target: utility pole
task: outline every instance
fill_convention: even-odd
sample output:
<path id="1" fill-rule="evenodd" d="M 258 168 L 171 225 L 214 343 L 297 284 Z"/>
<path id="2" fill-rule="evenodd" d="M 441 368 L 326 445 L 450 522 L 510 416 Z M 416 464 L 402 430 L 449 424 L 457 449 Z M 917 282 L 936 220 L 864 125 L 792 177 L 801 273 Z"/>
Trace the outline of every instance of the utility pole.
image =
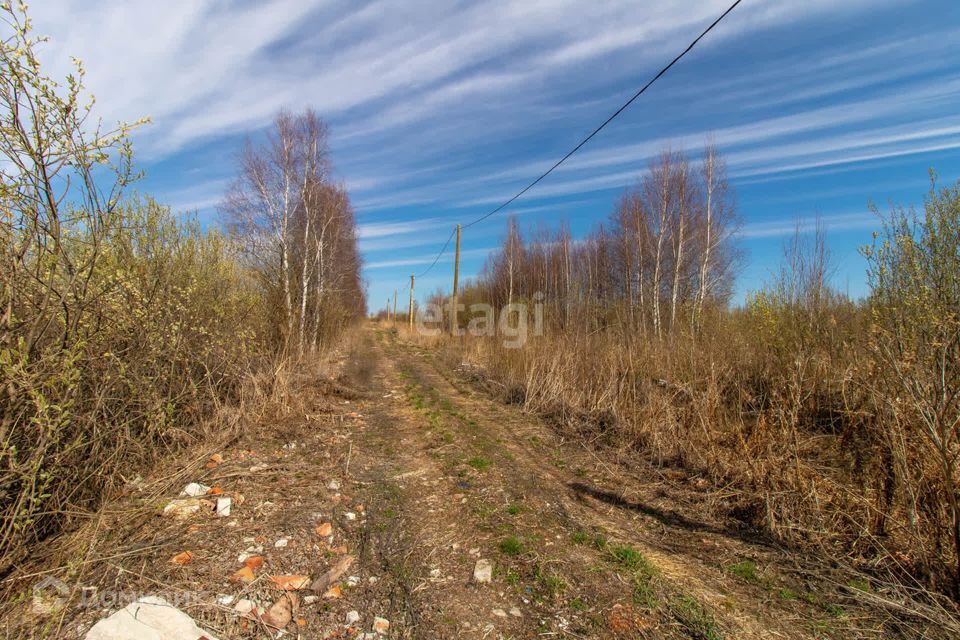
<path id="1" fill-rule="evenodd" d="M 456 242 L 454 270 L 453 289 L 451 304 L 451 335 L 456 336 L 458 332 L 458 279 L 460 255 L 461 229 L 460 223 L 456 225 Z"/>
<path id="2" fill-rule="evenodd" d="M 397 300 L 397 290 L 395 289 L 393 297 L 393 313 L 392 315 L 394 324 L 396 322 Z"/>
<path id="3" fill-rule="evenodd" d="M 413 330 L 414 310 L 413 304 L 414 300 L 414 292 L 415 276 L 411 273 L 410 282 L 409 304 L 408 311 L 409 316 L 408 319 L 408 327 L 411 332 Z"/>

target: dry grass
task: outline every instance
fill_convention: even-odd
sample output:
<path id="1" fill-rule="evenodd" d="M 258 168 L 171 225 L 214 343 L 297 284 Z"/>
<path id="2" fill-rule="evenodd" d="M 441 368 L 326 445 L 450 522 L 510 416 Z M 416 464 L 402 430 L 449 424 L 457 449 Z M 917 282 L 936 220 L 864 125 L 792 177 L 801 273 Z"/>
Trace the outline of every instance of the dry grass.
<path id="1" fill-rule="evenodd" d="M 727 488 L 718 507 L 745 525 L 766 532 L 791 545 L 813 547 L 875 575 L 901 580 L 914 589 L 950 590 L 950 549 L 946 536 L 947 513 L 925 513 L 920 523 L 911 523 L 902 488 L 890 489 L 869 388 L 857 382 L 866 366 L 863 350 L 843 342 L 853 334 L 860 318 L 850 312 L 847 337 L 837 330 L 817 348 L 794 353 L 792 359 L 776 352 L 777 346 L 759 341 L 743 318 L 733 318 L 712 335 L 695 340 L 681 335 L 664 342 L 633 340 L 616 332 L 547 336 L 532 340 L 522 349 L 504 349 L 497 339 L 466 339 L 456 357 L 480 366 L 504 397 L 548 418 L 565 433 L 600 445 L 639 452 L 657 465 L 677 467 L 710 479 L 715 486 Z"/>

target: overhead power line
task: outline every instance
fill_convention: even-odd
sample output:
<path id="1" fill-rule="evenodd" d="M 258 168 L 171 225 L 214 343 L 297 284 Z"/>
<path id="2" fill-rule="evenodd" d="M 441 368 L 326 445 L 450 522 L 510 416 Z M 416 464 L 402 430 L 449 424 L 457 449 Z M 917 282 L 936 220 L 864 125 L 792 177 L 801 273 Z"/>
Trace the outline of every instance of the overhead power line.
<path id="1" fill-rule="evenodd" d="M 495 208 L 466 224 L 461 226 L 464 230 L 492 216 L 501 211 L 519 198 L 549 175 L 579 150 L 625 110 L 686 55 L 711 31 L 722 21 L 743 1 L 736 0 L 728 8 L 705 29 L 680 53 L 674 58 L 604 121 L 561 158 L 548 169 L 510 198 Z M 419 278 L 427 274 L 437 263 L 447 249 L 454 234 L 455 229 L 449 237 L 429 267 L 415 277 Z"/>
<path id="2" fill-rule="evenodd" d="M 443 246 L 429 267 L 420 274 L 415 277 L 420 278 L 425 275 L 434 267 L 445 252 L 449 245 L 452 239 L 456 232 L 456 227 L 451 232 Z"/>

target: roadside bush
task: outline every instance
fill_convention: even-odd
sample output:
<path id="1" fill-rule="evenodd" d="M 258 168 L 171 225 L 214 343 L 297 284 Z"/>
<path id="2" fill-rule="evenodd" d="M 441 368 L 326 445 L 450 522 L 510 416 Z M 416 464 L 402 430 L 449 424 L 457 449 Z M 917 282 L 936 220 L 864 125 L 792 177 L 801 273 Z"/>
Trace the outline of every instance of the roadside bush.
<path id="1" fill-rule="evenodd" d="M 233 244 L 216 232 L 205 232 L 194 222 L 181 222 L 166 208 L 149 199 L 128 199 L 124 192 L 136 178 L 127 124 L 109 132 L 92 125 L 91 103 L 83 105 L 82 66 L 61 85 L 43 75 L 34 51 L 40 40 L 31 35 L 29 19 L 4 4 L 5 19 L 13 33 L 0 47 L 0 244 L 0 577 L 28 553 L 29 544 L 66 528 L 93 509 L 119 484 L 145 471 L 151 461 L 199 438 L 222 404 L 236 397 L 246 373 L 264 354 L 261 349 L 263 306 L 260 292 L 241 265 Z"/>

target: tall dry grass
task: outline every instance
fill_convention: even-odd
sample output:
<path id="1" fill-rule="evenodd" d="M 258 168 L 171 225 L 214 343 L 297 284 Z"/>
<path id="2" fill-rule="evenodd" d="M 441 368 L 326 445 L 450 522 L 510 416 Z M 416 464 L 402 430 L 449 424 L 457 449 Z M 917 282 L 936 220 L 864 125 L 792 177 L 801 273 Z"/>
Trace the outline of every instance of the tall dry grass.
<path id="1" fill-rule="evenodd" d="M 506 390 L 506 397 L 550 418 L 563 430 L 601 445 L 628 449 L 646 456 L 653 464 L 676 466 L 707 477 L 736 495 L 726 501 L 727 514 L 794 546 L 818 548 L 833 558 L 844 558 L 868 571 L 957 596 L 960 535 L 957 488 L 960 439 L 960 184 L 930 191 L 922 211 L 897 209 L 879 218 L 876 245 L 864 250 L 870 267 L 871 296 L 857 303 L 829 289 L 829 263 L 821 233 L 808 246 L 798 240 L 788 247 L 782 273 L 738 309 L 713 308 L 697 332 L 682 326 L 660 339 L 622 319 L 630 317 L 618 299 L 589 301 L 589 305 L 546 305 L 548 332 L 542 337 L 530 337 L 522 348 L 508 348 L 500 337 L 464 338 L 462 357 L 479 365 Z"/>

